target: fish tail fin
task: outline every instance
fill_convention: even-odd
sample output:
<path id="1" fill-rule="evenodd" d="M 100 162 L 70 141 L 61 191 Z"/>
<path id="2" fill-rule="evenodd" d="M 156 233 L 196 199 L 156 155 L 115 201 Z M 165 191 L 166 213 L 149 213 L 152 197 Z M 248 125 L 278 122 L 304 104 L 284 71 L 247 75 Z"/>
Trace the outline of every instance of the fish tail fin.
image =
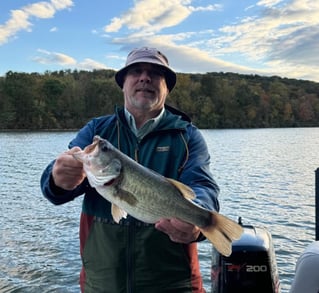
<path id="1" fill-rule="evenodd" d="M 239 239 L 242 233 L 243 233 L 243 229 L 241 225 L 230 219 L 216 212 L 211 212 L 211 222 L 212 224 L 206 227 L 200 229 L 203 234 L 214 246 L 222 255 L 229 256 L 232 251 L 232 241 Z"/>

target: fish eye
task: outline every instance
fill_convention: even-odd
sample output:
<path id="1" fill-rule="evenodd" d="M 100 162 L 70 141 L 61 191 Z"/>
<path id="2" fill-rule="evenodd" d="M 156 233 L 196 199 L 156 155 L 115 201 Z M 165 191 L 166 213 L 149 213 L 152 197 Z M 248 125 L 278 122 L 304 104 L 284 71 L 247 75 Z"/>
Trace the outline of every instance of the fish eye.
<path id="1" fill-rule="evenodd" d="M 123 166 L 119 165 L 115 167 L 115 171 L 118 173 L 122 172 L 121 171 L 122 167 Z"/>
<path id="2" fill-rule="evenodd" d="M 103 142 L 101 145 L 101 150 L 102 152 L 106 152 L 109 151 L 110 148 L 109 147 L 107 144 L 108 143 Z"/>

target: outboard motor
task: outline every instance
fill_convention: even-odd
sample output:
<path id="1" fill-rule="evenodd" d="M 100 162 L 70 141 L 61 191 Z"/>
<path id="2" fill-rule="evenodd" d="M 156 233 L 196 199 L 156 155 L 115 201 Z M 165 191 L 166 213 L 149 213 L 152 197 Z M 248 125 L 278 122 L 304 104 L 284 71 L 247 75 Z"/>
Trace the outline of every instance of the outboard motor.
<path id="1" fill-rule="evenodd" d="M 232 247 L 232 254 L 227 257 L 220 254 L 213 247 L 211 273 L 212 289 L 211 293 L 280 293 L 280 285 L 277 267 L 271 234 L 265 228 L 246 225 L 242 225 L 240 217 L 239 222 L 245 230 L 239 240 L 233 242 Z"/>

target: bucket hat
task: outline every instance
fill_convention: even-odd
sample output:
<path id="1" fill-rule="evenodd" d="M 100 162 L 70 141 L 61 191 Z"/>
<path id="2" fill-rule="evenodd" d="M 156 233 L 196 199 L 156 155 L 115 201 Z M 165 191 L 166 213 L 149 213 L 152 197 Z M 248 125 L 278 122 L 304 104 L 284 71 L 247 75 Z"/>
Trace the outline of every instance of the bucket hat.
<path id="1" fill-rule="evenodd" d="M 144 47 L 138 48 L 133 50 L 128 54 L 125 66 L 121 69 L 115 74 L 115 79 L 118 85 L 123 89 L 124 78 L 126 74 L 129 67 L 134 64 L 139 63 L 148 63 L 157 65 L 164 69 L 164 74 L 167 86 L 170 92 L 173 89 L 176 83 L 176 74 L 169 66 L 167 57 L 155 48 Z"/>

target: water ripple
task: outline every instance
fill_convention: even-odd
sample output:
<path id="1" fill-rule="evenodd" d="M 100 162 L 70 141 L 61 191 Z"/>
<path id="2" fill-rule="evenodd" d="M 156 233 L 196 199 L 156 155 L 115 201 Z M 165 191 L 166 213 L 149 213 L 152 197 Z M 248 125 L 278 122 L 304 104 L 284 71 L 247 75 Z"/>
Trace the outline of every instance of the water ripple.
<path id="1" fill-rule="evenodd" d="M 314 240 L 315 219 L 314 190 L 314 172 L 319 166 L 317 155 L 317 148 L 319 144 L 319 128 L 292 129 L 219 130 L 203 130 L 202 132 L 207 142 L 212 160 L 211 169 L 221 189 L 220 200 L 222 213 L 236 220 L 241 216 L 246 224 L 265 227 L 272 234 L 283 293 L 287 293 L 294 275 L 294 267 L 297 259 L 306 246 Z M 81 263 L 79 253 L 78 233 L 81 198 L 61 206 L 54 206 L 41 196 L 39 181 L 43 169 L 56 155 L 65 150 L 68 143 L 74 136 L 74 132 L 58 133 L 38 133 L 0 133 L 0 195 L 1 199 L 0 216 L 0 293 L 7 293 L 50 293 L 72 293 L 79 292 L 78 280 Z M 202 273 L 206 290 L 210 291 L 211 244 L 206 241 L 199 244 L 199 254 Z"/>

